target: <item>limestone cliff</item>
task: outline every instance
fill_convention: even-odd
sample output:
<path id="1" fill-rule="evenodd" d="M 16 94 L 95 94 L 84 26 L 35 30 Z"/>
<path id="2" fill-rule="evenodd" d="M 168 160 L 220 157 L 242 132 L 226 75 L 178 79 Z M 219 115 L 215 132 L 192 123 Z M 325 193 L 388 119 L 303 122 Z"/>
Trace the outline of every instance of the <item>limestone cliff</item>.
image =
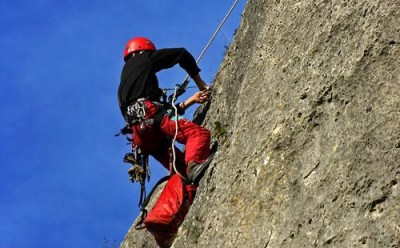
<path id="1" fill-rule="evenodd" d="M 172 246 L 176 248 L 193 247 L 400 247 L 400 196 L 398 182 L 400 178 L 400 0 L 366 0 L 362 1 L 334 0 L 305 1 L 249 0 L 240 27 L 214 81 L 213 97 L 203 122 L 213 133 L 213 139 L 219 143 L 218 153 L 201 182 L 198 194 Z M 148 234 L 130 230 L 121 247 L 157 247 Z"/>

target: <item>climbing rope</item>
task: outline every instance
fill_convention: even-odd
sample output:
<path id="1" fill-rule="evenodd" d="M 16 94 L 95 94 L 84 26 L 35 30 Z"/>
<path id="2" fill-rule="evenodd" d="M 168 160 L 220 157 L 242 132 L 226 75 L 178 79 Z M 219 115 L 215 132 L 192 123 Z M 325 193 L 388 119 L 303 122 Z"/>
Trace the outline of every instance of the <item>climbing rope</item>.
<path id="1" fill-rule="evenodd" d="M 175 118 L 175 133 L 174 137 L 172 141 L 172 154 L 173 158 L 172 163 L 174 171 L 182 178 L 185 179 L 185 177 L 180 174 L 176 168 L 176 163 L 175 144 L 178 133 L 178 111 L 175 105 L 175 101 L 177 97 L 181 94 L 183 94 L 189 82 L 188 77 L 189 79 L 189 75 L 187 74 L 182 84 L 175 87 L 171 102 L 174 110 Z M 199 63 L 199 62 L 217 35 L 235 7 L 239 0 L 235 0 L 225 16 L 216 30 L 197 59 L 195 63 Z M 180 92 L 178 95 L 178 91 Z"/>
<path id="2" fill-rule="evenodd" d="M 199 56 L 196 61 L 196 63 L 200 63 L 199 62 L 202 58 L 217 35 L 226 21 L 237 4 L 239 0 L 235 0 L 235 1 L 230 8 L 218 27 L 206 45 Z M 180 86 L 180 90 L 182 93 L 180 94 L 183 94 L 189 82 L 189 76 L 188 73 Z"/>
<path id="3" fill-rule="evenodd" d="M 176 86 L 173 95 L 172 102 L 172 106 L 174 110 L 175 120 L 175 133 L 174 137 L 172 141 L 172 148 L 171 146 L 172 154 L 173 158 L 172 163 L 174 171 L 183 179 L 186 179 L 183 175 L 182 176 L 176 168 L 176 161 L 175 144 L 178 133 L 178 111 L 174 103 L 176 99 L 176 94 L 178 90 L 178 86 Z"/>

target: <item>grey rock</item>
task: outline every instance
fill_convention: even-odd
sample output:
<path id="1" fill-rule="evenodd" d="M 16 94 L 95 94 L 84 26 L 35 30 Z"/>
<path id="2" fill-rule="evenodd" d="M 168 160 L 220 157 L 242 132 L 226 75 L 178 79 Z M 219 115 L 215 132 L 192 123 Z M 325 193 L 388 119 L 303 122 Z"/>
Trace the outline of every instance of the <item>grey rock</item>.
<path id="1" fill-rule="evenodd" d="M 187 247 L 400 247 L 400 199 L 398 183 L 400 179 L 400 0 L 333 1 L 329 0 L 309 1 L 249 0 L 241 24 L 214 81 L 212 101 L 202 123 L 213 132 L 213 141 L 219 141 L 219 150 L 201 182 L 196 198 L 172 246 L 176 248 Z M 150 238 L 140 233 L 129 232 L 122 247 L 158 247 L 146 243 Z M 125 245 L 131 237 L 144 241 L 133 245 Z"/>
<path id="2" fill-rule="evenodd" d="M 122 248 L 127 248 L 138 247 L 145 248 L 158 247 L 158 246 L 155 240 L 150 232 L 149 232 L 145 229 L 136 229 L 136 226 L 140 219 L 140 217 L 138 217 L 134 222 L 133 224 L 127 233 L 123 241 L 120 246 Z M 146 209 L 149 210 L 153 207 L 166 183 L 165 182 L 161 184 L 156 188 L 155 188 L 154 192 L 150 200 Z"/>

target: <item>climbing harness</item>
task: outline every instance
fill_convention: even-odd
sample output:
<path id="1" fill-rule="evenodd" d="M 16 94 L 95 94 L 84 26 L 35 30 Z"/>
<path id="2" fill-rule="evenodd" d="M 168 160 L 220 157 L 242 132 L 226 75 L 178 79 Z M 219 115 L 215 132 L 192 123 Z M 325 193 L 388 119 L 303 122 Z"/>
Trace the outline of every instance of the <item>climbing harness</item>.
<path id="1" fill-rule="evenodd" d="M 144 98 L 140 98 L 133 104 L 129 106 L 128 106 L 127 110 L 126 121 L 129 125 L 133 125 L 140 124 L 140 127 L 143 131 L 148 121 L 145 116 L 146 114 L 146 107 L 144 102 L 145 100 Z"/>
<path id="2" fill-rule="evenodd" d="M 129 127 L 135 125 L 139 124 L 140 125 L 140 129 L 143 131 L 147 125 L 157 126 L 157 125 L 161 123 L 162 118 L 167 114 L 167 104 L 159 102 L 153 101 L 151 102 L 156 105 L 157 105 L 157 112 L 150 118 L 146 117 L 146 114 L 147 108 L 145 103 L 146 99 L 144 98 L 140 98 L 133 104 L 127 107 L 126 121 Z M 120 133 L 124 133 L 122 129 Z"/>
<path id="3" fill-rule="evenodd" d="M 175 177 L 178 176 L 190 187 L 196 187 L 201 176 L 210 163 L 214 155 L 215 151 L 211 154 L 207 160 L 196 169 L 194 178 L 188 179 L 178 172 L 176 165 L 175 143 L 178 135 L 179 127 L 178 123 L 179 115 L 183 115 L 182 110 L 175 105 L 176 99 L 185 92 L 188 87 L 189 80 L 189 75 L 187 75 L 181 84 L 177 84 L 172 95 L 169 96 L 167 101 L 166 89 L 164 90 L 162 95 L 163 103 L 153 102 L 158 105 L 159 111 L 151 118 L 146 118 L 146 106 L 144 98 L 139 99 L 132 105 L 127 108 L 127 114 L 125 118 L 127 124 L 116 137 L 120 134 L 128 134 L 132 133 L 132 126 L 139 124 L 142 131 L 148 125 L 153 125 L 157 126 L 158 122 L 167 114 L 171 117 L 175 116 L 175 134 L 171 142 L 171 146 L 170 150 L 172 157 L 170 163 L 170 175 L 164 177 L 159 180 L 148 195 L 146 195 L 145 182 L 150 180 L 150 172 L 148 162 L 148 154 L 143 154 L 140 148 L 135 148 L 133 152 L 126 154 L 123 161 L 132 165 L 128 172 L 132 182 L 139 182 L 141 186 L 141 190 L 139 202 L 141 213 L 138 223 L 135 225 L 136 229 L 144 228 L 144 221 L 147 215 L 147 211 L 146 208 L 155 189 L 162 183 L 170 179 L 174 172 L 176 173 Z M 200 61 L 219 32 L 239 0 L 235 0 L 225 16 L 196 61 L 197 64 Z M 168 113 L 167 109 L 173 109 L 173 112 Z M 132 138 L 127 140 L 132 142 Z"/>

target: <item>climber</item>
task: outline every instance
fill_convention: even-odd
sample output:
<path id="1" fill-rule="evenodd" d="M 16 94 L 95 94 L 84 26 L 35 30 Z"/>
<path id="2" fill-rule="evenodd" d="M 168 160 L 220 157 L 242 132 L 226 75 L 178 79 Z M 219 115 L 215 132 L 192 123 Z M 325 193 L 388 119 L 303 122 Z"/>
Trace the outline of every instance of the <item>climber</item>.
<path id="1" fill-rule="evenodd" d="M 134 37 L 127 42 L 123 55 L 125 63 L 122 72 L 118 93 L 119 107 L 127 123 L 131 126 L 132 131 L 133 149 L 140 148 L 142 152 L 151 155 L 167 169 L 171 170 L 171 154 L 170 150 L 171 140 L 176 136 L 178 142 L 186 145 L 184 153 L 175 147 L 177 168 L 189 181 L 193 178 L 194 172 L 209 157 L 210 131 L 179 115 L 177 134 L 175 120 L 176 116 L 167 114 L 167 109 L 173 107 L 160 100 L 164 92 L 160 89 L 156 73 L 161 70 L 170 68 L 178 64 L 187 72 L 197 85 L 200 91 L 181 103 L 176 105 L 177 111 L 182 115 L 187 108 L 195 103 L 203 103 L 209 99 L 209 89 L 207 85 L 202 79 L 199 73 L 200 71 L 193 56 L 184 48 L 173 48 L 157 49 L 151 40 L 143 37 Z"/>

